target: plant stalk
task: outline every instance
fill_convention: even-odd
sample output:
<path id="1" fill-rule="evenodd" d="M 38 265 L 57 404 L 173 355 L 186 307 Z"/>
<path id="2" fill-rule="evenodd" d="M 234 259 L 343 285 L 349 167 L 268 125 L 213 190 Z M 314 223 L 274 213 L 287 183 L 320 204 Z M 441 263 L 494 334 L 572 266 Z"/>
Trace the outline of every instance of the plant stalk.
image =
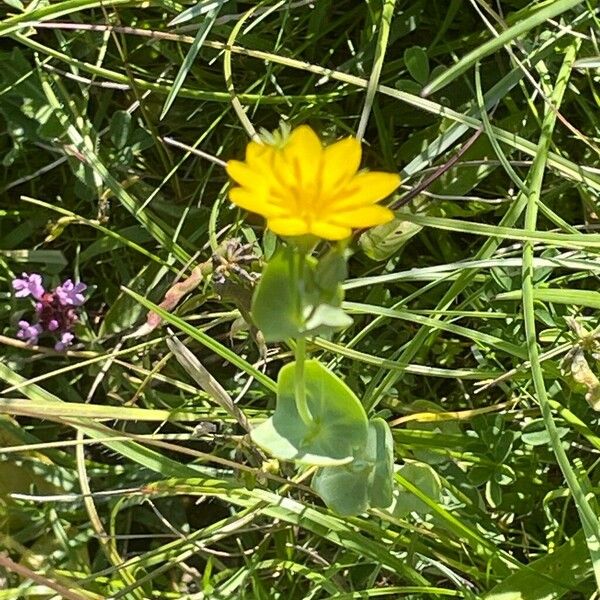
<path id="1" fill-rule="evenodd" d="M 300 336 L 296 338 L 295 357 L 295 379 L 294 383 L 295 391 L 295 400 L 298 413 L 303 422 L 307 426 L 311 426 L 313 419 L 308 408 L 306 395 L 305 376 L 306 341 L 304 337 Z M 303 299 L 305 288 L 305 265 L 307 249 L 304 245 L 298 244 L 292 256 L 292 273 L 293 281 L 290 283 L 295 287 L 297 295 L 297 304 L 296 308 L 299 319 L 302 319 L 303 304 Z"/>
<path id="2" fill-rule="evenodd" d="M 600 591 L 600 522 L 590 501 L 593 497 L 589 491 L 585 482 L 582 484 L 571 464 L 564 448 L 552 413 L 551 402 L 546 390 L 543 371 L 539 361 L 539 349 L 537 341 L 533 273 L 534 248 L 532 241 L 526 241 L 523 248 L 523 313 L 529 358 L 533 383 L 543 420 L 550 439 L 550 444 L 577 507 L 591 558 L 597 585 Z M 565 56 L 550 98 L 551 105 L 547 107 L 537 152 L 527 180 L 528 190 L 520 192 L 527 195 L 527 204 L 524 229 L 528 232 L 535 232 L 537 228 L 537 215 L 546 163 L 557 115 L 580 44 L 576 38 L 566 51 Z"/>
<path id="3" fill-rule="evenodd" d="M 306 426 L 312 425 L 312 416 L 308 408 L 306 395 L 305 376 L 305 372 L 304 368 L 305 364 L 306 346 L 306 342 L 305 338 L 301 337 L 296 340 L 295 357 L 295 397 L 296 405 L 299 415 Z"/>

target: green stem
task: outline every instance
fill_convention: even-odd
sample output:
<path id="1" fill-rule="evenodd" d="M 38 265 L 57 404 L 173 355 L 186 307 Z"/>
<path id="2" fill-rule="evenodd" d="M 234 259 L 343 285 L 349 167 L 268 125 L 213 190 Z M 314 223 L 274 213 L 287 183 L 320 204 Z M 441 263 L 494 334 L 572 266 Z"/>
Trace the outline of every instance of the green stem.
<path id="1" fill-rule="evenodd" d="M 591 558 L 597 585 L 600 590 L 600 523 L 589 498 L 592 494 L 585 482 L 581 483 L 566 454 L 552 412 L 551 402 L 545 387 L 544 374 L 539 362 L 539 351 L 536 328 L 533 271 L 534 248 L 532 241 L 526 241 L 523 250 L 523 315 L 533 382 L 544 423 L 550 439 L 550 444 L 577 507 Z M 537 215 L 546 163 L 557 114 L 566 89 L 572 67 L 580 44 L 579 40 L 574 40 L 567 50 L 546 110 L 536 156 L 532 165 L 527 182 L 529 190 L 520 192 L 527 197 L 527 205 L 524 230 L 528 232 L 535 232 L 537 228 Z"/>
<path id="2" fill-rule="evenodd" d="M 299 336 L 296 340 L 295 355 L 295 400 L 298 413 L 303 422 L 306 426 L 310 426 L 313 420 L 307 405 L 305 379 L 305 367 L 306 341 L 304 337 Z M 307 250 L 300 243 L 292 254 L 292 267 L 291 271 L 293 281 L 289 283 L 295 287 L 297 296 L 297 304 L 296 308 L 299 318 L 302 318 L 303 307 L 304 305 L 303 299 L 305 288 L 304 280 L 305 274 L 305 265 Z"/>
<path id="3" fill-rule="evenodd" d="M 312 416 L 308 408 L 306 396 L 306 391 L 304 371 L 306 348 L 306 343 L 305 338 L 298 338 L 296 343 L 295 354 L 295 399 L 298 412 L 304 424 L 308 426 L 312 424 Z"/>

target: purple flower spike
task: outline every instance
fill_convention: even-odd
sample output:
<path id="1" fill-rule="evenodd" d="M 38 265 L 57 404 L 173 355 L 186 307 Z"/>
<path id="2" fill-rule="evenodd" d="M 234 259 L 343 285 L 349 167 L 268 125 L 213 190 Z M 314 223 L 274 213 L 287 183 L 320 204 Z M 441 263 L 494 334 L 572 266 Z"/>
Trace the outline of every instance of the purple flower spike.
<path id="1" fill-rule="evenodd" d="M 39 300 L 41 299 L 45 292 L 44 288 L 43 288 L 41 275 L 34 273 L 32 274 L 22 273 L 22 277 L 12 280 L 12 286 L 15 291 L 15 296 L 18 298 L 23 298 L 31 295 L 34 299 Z"/>
<path id="2" fill-rule="evenodd" d="M 70 345 L 71 347 L 74 337 L 73 333 L 66 332 L 61 334 L 60 340 L 55 344 L 54 349 L 58 352 L 62 352 L 66 350 Z"/>
<path id="3" fill-rule="evenodd" d="M 31 325 L 30 323 L 24 320 L 18 321 L 18 324 L 20 329 L 17 333 L 17 338 L 25 341 L 30 344 L 34 345 L 37 344 L 38 338 L 43 331 L 42 327 L 38 324 Z"/>
<path id="4" fill-rule="evenodd" d="M 48 331 L 56 331 L 59 327 L 60 325 L 57 319 L 52 319 L 48 322 L 47 327 Z"/>
<path id="5" fill-rule="evenodd" d="M 85 301 L 83 293 L 88 287 L 83 283 L 73 284 L 72 279 L 68 279 L 61 285 L 56 288 L 55 293 L 58 298 L 60 303 L 64 306 L 81 306 Z"/>

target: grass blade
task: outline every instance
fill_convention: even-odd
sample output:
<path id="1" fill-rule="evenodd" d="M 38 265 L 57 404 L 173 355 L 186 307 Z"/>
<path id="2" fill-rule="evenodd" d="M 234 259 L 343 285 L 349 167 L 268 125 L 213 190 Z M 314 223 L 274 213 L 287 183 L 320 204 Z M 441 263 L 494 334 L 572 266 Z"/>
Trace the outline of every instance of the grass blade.
<path id="1" fill-rule="evenodd" d="M 164 103 L 159 119 L 163 120 L 176 98 L 203 44 L 210 32 L 218 15 L 222 2 L 218 2 L 217 7 L 210 10 L 201 24 L 196 34 L 194 41 L 190 47 L 180 68 L 174 80 L 171 88 Z M 192 7 L 189 11 L 198 7 Z M 181 17 L 186 13 L 182 13 Z"/>
<path id="2" fill-rule="evenodd" d="M 537 4 L 530 9 L 532 14 L 520 20 L 497 36 L 470 52 L 432 81 L 423 89 L 422 94 L 425 97 L 441 90 L 473 66 L 484 57 L 496 51 L 537 26 L 550 20 L 582 3 L 584 0 L 546 0 L 540 8 Z"/>

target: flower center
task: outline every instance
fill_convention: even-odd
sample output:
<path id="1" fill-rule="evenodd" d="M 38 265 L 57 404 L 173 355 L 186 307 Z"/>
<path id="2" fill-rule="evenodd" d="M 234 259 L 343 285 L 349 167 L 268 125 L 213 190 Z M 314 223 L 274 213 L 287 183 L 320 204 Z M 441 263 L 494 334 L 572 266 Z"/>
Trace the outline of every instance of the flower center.
<path id="1" fill-rule="evenodd" d="M 322 206 L 320 185 L 319 187 L 316 182 L 311 182 L 304 186 L 298 186 L 294 191 L 296 203 L 296 210 L 300 217 L 307 220 L 311 220 L 317 217 Z"/>
<path id="2" fill-rule="evenodd" d="M 303 169 L 298 159 L 296 159 L 284 166 L 280 165 L 278 169 L 273 161 L 272 165 L 271 178 L 268 193 L 271 202 L 279 207 L 288 215 L 308 222 L 317 221 L 327 208 L 328 202 L 323 193 L 323 166 L 320 160 L 316 169 Z"/>

